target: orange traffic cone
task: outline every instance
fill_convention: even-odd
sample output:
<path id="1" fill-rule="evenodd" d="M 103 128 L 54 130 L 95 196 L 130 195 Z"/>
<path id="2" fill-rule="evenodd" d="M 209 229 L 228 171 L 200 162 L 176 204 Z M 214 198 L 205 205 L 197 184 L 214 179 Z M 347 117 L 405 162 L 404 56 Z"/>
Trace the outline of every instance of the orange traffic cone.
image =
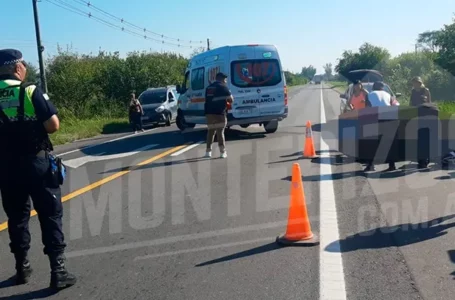
<path id="1" fill-rule="evenodd" d="M 304 148 L 303 155 L 306 158 L 314 158 L 317 156 L 316 155 L 313 136 L 311 123 L 309 120 L 306 125 L 306 135 Z"/>
<path id="2" fill-rule="evenodd" d="M 294 163 L 293 168 L 291 190 L 290 204 L 287 228 L 284 236 L 277 237 L 276 242 L 279 244 L 288 246 L 289 245 L 314 246 L 319 244 L 319 240 L 312 231 L 308 216 L 306 205 L 301 173 L 299 163 Z"/>

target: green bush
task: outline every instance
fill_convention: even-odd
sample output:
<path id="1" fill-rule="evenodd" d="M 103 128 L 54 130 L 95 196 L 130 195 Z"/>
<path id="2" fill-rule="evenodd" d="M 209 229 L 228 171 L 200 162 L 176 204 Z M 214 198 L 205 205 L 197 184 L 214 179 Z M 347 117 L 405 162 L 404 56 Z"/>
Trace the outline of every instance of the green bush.
<path id="1" fill-rule="evenodd" d="M 180 83 L 188 60 L 177 54 L 136 52 L 129 53 L 126 58 L 121 58 L 118 53 L 106 53 L 102 52 L 95 56 L 85 55 L 69 52 L 62 52 L 50 59 L 47 63 L 48 90 L 53 102 L 59 109 L 62 120 L 73 117 L 80 119 L 90 119 L 95 117 L 112 118 L 126 117 L 130 93 L 134 91 L 138 94 L 150 87 L 157 87 L 176 84 Z"/>
<path id="2" fill-rule="evenodd" d="M 175 85 L 182 82 L 185 69 L 189 60 L 181 55 L 170 53 L 138 52 L 129 52 L 125 58 L 120 57 L 119 52 L 111 53 L 101 52 L 96 55 L 88 55 L 67 51 L 59 51 L 58 54 L 49 59 L 46 63 L 47 82 L 50 98 L 59 111 L 59 117 L 61 121 L 61 130 L 50 137 L 55 144 L 60 144 L 105 133 L 121 132 L 128 130 L 128 105 L 131 92 L 135 92 L 137 97 L 143 91 L 150 87 L 160 87 L 168 85 Z M 36 68 L 32 65 L 28 68 L 27 81 L 38 83 L 39 79 Z"/>
<path id="3" fill-rule="evenodd" d="M 308 79 L 299 74 L 295 74 L 291 72 L 287 71 L 285 71 L 284 74 L 285 74 L 286 84 L 289 86 L 304 85 L 308 83 Z"/>

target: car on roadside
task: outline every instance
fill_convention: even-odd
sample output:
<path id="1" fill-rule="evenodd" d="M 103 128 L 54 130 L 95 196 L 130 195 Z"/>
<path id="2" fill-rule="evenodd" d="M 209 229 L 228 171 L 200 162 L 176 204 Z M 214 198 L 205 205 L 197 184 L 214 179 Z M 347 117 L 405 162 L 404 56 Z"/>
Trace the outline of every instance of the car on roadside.
<path id="1" fill-rule="evenodd" d="M 179 96 L 180 96 L 176 89 L 176 86 L 168 86 L 166 87 L 150 88 L 145 91 L 141 93 L 138 99 L 141 104 L 143 108 L 144 114 L 142 117 L 142 121 L 144 125 L 158 125 L 163 123 L 167 126 L 171 126 L 172 122 L 174 122 L 177 116 L 177 108 L 178 110 L 177 101 Z"/>
<path id="2" fill-rule="evenodd" d="M 347 108 L 347 102 L 350 98 L 353 93 L 353 82 L 357 80 L 361 80 L 363 86 L 368 92 L 372 92 L 374 82 L 379 81 L 383 81 L 383 75 L 379 72 L 375 70 L 367 69 L 362 69 L 358 70 L 354 70 L 349 72 L 347 79 L 351 82 L 348 86 L 346 90 L 343 94 L 340 94 L 341 103 L 340 104 L 340 114 L 342 114 L 351 109 Z M 384 83 L 384 90 L 392 96 L 392 101 L 396 100 L 400 97 L 403 95 L 400 93 L 395 93 L 387 83 Z"/>

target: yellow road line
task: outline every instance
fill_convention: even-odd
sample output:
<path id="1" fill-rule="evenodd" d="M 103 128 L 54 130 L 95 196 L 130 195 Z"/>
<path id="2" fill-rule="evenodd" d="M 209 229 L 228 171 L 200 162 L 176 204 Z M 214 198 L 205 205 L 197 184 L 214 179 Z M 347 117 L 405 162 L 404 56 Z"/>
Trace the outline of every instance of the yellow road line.
<path id="1" fill-rule="evenodd" d="M 62 202 L 65 202 L 87 192 L 127 174 L 141 166 L 144 166 L 169 155 L 182 149 L 188 146 L 190 144 L 183 144 L 185 145 L 178 146 L 168 150 L 162 153 L 152 157 L 132 167 L 127 170 L 121 171 L 100 180 L 68 194 L 62 197 Z M 7 222 L 5 222 L 0 224 L 0 232 L 6 230 L 8 226 Z M 37 215 L 37 211 L 33 210 L 31 212 L 31 217 Z"/>

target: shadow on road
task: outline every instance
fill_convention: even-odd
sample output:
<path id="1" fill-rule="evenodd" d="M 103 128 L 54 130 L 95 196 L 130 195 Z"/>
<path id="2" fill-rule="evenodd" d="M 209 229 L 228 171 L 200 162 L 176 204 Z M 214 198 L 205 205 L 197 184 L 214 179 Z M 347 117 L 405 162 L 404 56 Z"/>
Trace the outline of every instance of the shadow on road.
<path id="1" fill-rule="evenodd" d="M 439 180 L 449 180 L 455 178 L 455 172 L 451 172 L 447 174 L 447 175 L 435 177 L 434 179 Z M 448 168 L 443 168 L 446 169 Z"/>
<path id="2" fill-rule="evenodd" d="M 14 276 L 8 279 L 1 282 L 0 283 L 0 289 L 9 288 L 9 287 L 13 287 L 15 284 Z"/>
<path id="3" fill-rule="evenodd" d="M 285 160 L 277 161 L 266 163 L 266 164 L 270 165 L 283 163 L 296 162 L 300 160 L 304 160 L 309 158 L 305 158 L 301 155 L 295 158 Z"/>
<path id="4" fill-rule="evenodd" d="M 329 157 L 318 157 L 311 160 L 312 163 L 323 164 L 327 164 L 336 166 L 341 165 L 351 164 L 356 162 L 357 161 L 353 158 L 346 158 L 341 155 L 335 155 L 337 156 Z"/>
<path id="5" fill-rule="evenodd" d="M 369 249 L 380 249 L 392 247 L 400 247 L 430 240 L 446 234 L 445 230 L 455 227 L 455 222 L 448 224 L 440 224 L 447 220 L 453 219 L 455 215 L 450 215 L 443 217 L 434 219 L 430 221 L 414 224 L 408 223 L 395 226 L 386 226 L 363 232 L 350 236 L 338 241 L 334 241 L 325 248 L 325 251 L 330 252 L 339 252 L 343 253 Z"/>
<path id="6" fill-rule="evenodd" d="M 47 298 L 58 293 L 54 290 L 49 288 L 45 288 L 43 289 L 27 293 L 20 294 L 3 297 L 0 297 L 0 300 L 26 300 L 43 299 Z"/>
<path id="7" fill-rule="evenodd" d="M 312 127 L 312 131 L 319 132 L 323 131 L 322 130 L 322 128 L 323 124 L 313 124 Z M 302 126 L 305 127 L 307 126 Z"/>
<path id="8" fill-rule="evenodd" d="M 280 158 L 286 158 L 298 156 L 302 156 L 303 155 L 302 151 L 299 151 L 291 154 L 285 155 L 280 156 Z M 321 155 L 325 153 L 338 153 L 337 151 L 333 150 L 321 150 L 319 151 L 315 151 L 316 153 L 316 155 Z"/>
<path id="9" fill-rule="evenodd" d="M 196 267 L 201 267 L 215 264 L 234 260 L 259 254 L 260 254 L 277 250 L 281 248 L 278 244 L 274 242 L 244 251 L 234 254 L 223 257 L 213 260 L 198 264 Z"/>
<path id="10" fill-rule="evenodd" d="M 153 132 L 141 134 L 119 141 L 115 141 L 115 147 L 111 146 L 113 142 L 110 142 L 86 149 L 80 149 L 83 154 L 95 156 L 98 155 L 111 155 L 124 153 L 134 151 L 137 149 L 146 145 L 155 144 L 156 146 L 152 149 L 159 149 L 176 147 L 186 143 L 200 140 L 201 138 L 205 136 L 203 132 L 196 129 L 196 130 L 183 133 L 178 130 L 171 130 L 163 132 Z"/>
<path id="11" fill-rule="evenodd" d="M 285 160 L 270 162 L 266 164 L 272 165 L 275 164 L 284 163 L 295 162 L 299 160 L 310 160 L 310 158 L 312 162 L 317 162 L 321 160 L 321 158 L 311 158 L 303 157 L 303 152 L 299 151 L 291 154 L 285 155 L 280 156 L 280 158 L 292 158 L 290 159 Z M 331 150 L 323 150 L 319 151 L 316 151 L 316 156 L 321 155 L 325 153 L 338 153 L 337 151 Z M 329 158 L 323 158 L 327 160 Z"/>
<path id="12" fill-rule="evenodd" d="M 448 253 L 450 261 L 455 264 L 455 250 L 449 250 Z M 451 276 L 452 274 L 454 281 L 455 279 L 455 271 L 450 274 Z"/>
<path id="13" fill-rule="evenodd" d="M 280 156 L 280 158 L 288 158 L 297 156 L 301 156 L 302 154 L 302 152 L 300 151 L 296 152 L 291 154 L 285 155 Z"/>
<path id="14" fill-rule="evenodd" d="M 101 172 L 98 174 L 114 173 L 131 170 L 137 171 L 159 167 L 163 167 L 197 162 L 209 159 L 202 157 L 196 157 L 194 158 L 178 160 L 168 161 L 157 163 L 151 163 L 140 167 L 132 166 L 121 168 L 114 169 Z M 230 128 L 232 129 L 225 131 L 225 136 L 226 142 L 257 139 L 266 137 L 266 135 L 262 133 L 253 133 L 245 131 Z M 207 132 L 206 130 L 200 131 L 191 136 L 191 138 L 187 137 L 187 141 L 178 143 L 174 141 L 168 142 L 168 148 L 179 146 L 185 143 L 188 143 L 188 139 L 190 139 L 192 143 L 197 142 L 202 140 L 205 141 Z M 214 144 L 218 143 L 215 136 Z M 173 144 L 169 147 L 169 143 Z M 214 157 L 212 160 L 218 158 Z M 164 148 L 166 147 L 158 147 L 160 148 Z M 153 140 L 155 141 L 155 137 Z"/>
<path id="15" fill-rule="evenodd" d="M 416 173 L 424 173 L 436 171 L 441 169 L 434 165 L 426 169 L 410 168 L 400 168 L 395 171 L 389 172 L 385 172 L 385 169 L 387 169 L 387 166 L 385 166 L 384 170 L 378 170 L 380 171 L 366 173 L 361 170 L 340 173 L 326 174 L 307 176 L 303 178 L 303 181 L 312 182 L 331 180 L 340 180 L 350 178 L 359 177 L 363 177 L 371 179 L 391 179 L 398 178 L 410 175 Z M 287 177 L 281 180 L 289 180 L 290 182 L 290 177 Z"/>

